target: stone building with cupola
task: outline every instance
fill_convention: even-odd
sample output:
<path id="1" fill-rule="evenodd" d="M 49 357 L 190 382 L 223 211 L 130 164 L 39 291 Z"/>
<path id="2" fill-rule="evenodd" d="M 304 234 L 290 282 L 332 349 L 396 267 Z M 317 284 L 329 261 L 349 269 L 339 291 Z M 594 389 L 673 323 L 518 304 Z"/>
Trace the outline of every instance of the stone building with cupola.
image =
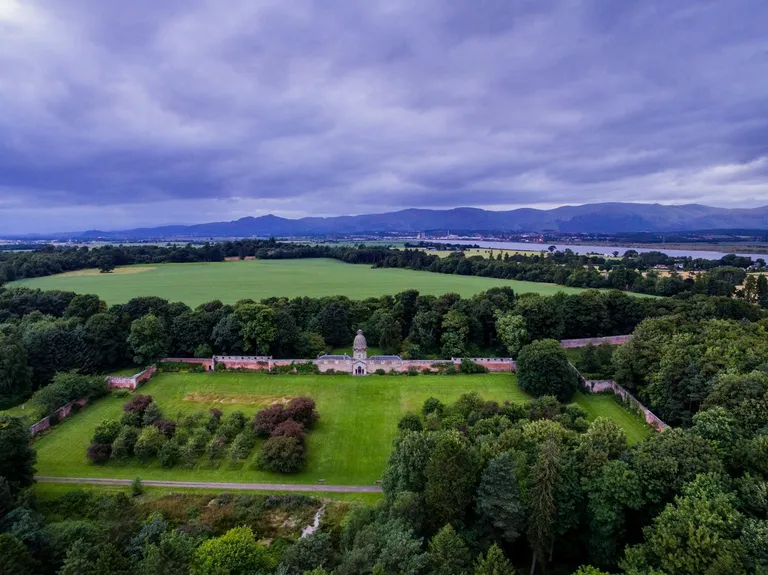
<path id="1" fill-rule="evenodd" d="M 314 359 L 274 359 L 270 356 L 256 357 L 234 356 L 214 356 L 212 360 L 197 359 L 193 360 L 186 359 L 178 360 L 187 362 L 194 361 L 198 362 L 207 361 L 212 363 L 206 369 L 215 370 L 219 366 L 224 369 L 238 369 L 260 371 L 270 371 L 274 368 L 307 363 L 315 363 L 319 372 L 325 373 L 332 372 L 348 373 L 355 376 L 364 376 L 375 373 L 397 373 L 411 370 L 424 371 L 436 371 L 441 364 L 453 364 L 458 368 L 461 363 L 461 358 L 454 358 L 439 360 L 405 360 L 397 355 L 380 355 L 368 356 L 367 342 L 362 330 L 358 329 L 352 345 L 352 356 L 346 354 L 323 354 Z M 492 371 L 513 371 L 516 366 L 511 358 L 470 358 Z"/>
<path id="2" fill-rule="evenodd" d="M 340 355 L 325 354 L 318 357 L 315 362 L 320 372 L 324 372 L 332 370 L 345 372 L 357 376 L 367 375 L 381 369 L 388 371 L 394 370 L 399 371 L 405 361 L 398 355 L 378 355 L 367 357 L 367 342 L 362 330 L 358 329 L 353 342 L 352 357 L 346 354 Z"/>

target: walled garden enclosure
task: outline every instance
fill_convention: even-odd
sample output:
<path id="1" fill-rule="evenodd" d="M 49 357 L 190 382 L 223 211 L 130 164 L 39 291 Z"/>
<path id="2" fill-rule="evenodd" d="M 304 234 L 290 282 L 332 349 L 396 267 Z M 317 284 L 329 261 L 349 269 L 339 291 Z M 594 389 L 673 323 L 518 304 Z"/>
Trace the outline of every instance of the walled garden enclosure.
<path id="1" fill-rule="evenodd" d="M 476 391 L 487 400 L 521 402 L 528 398 L 517 386 L 515 376 L 510 374 L 438 376 L 372 376 L 365 378 L 346 376 L 300 376 L 235 373 L 185 374 L 161 374 L 140 388 L 140 393 L 151 395 L 168 416 L 175 417 L 177 413 L 192 413 L 216 407 L 226 414 L 240 410 L 250 418 L 259 409 L 274 402 L 302 395 L 311 396 L 316 402 L 321 418 L 308 438 L 308 459 L 306 469 L 298 474 L 289 476 L 252 470 L 248 462 L 233 469 L 226 461 L 216 468 L 203 467 L 163 469 L 157 460 L 142 465 L 134 460 L 125 465 L 98 466 L 90 463 L 85 454 L 95 427 L 102 420 L 119 418 L 126 398 L 108 397 L 97 401 L 34 442 L 38 454 L 38 474 L 42 476 L 105 477 L 226 482 L 316 483 L 323 478 L 329 484 L 372 485 L 384 469 L 400 417 L 407 411 L 418 411 L 425 399 L 433 395 L 445 403 L 454 402 L 461 394 Z M 593 418 L 600 415 L 615 419 L 625 430 L 631 443 L 651 432 L 641 421 L 626 411 L 609 396 L 576 394 L 575 401 Z"/>

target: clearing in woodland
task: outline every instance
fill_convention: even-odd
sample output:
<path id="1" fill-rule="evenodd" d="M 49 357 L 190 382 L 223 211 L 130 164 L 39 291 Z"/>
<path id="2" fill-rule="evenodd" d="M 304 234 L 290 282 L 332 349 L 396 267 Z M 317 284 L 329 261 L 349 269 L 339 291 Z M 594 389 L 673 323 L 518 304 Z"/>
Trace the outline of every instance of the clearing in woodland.
<path id="1" fill-rule="evenodd" d="M 37 473 L 42 476 L 69 477 L 93 477 L 187 481 L 289 483 L 316 484 L 320 478 L 332 485 L 371 485 L 379 479 L 386 465 L 399 420 L 406 411 L 419 411 L 425 399 L 435 396 L 445 403 L 453 402 L 462 394 L 475 391 L 487 400 L 521 402 L 529 398 L 518 388 L 514 374 L 435 376 L 372 376 L 361 378 L 346 376 L 307 376 L 224 373 L 210 374 L 183 373 L 159 375 L 140 389 L 139 393 L 151 395 L 168 418 L 218 408 L 226 414 L 242 410 L 250 420 L 262 406 L 290 397 L 309 396 L 315 400 L 320 419 L 307 438 L 308 458 L 305 470 L 295 475 L 284 475 L 254 470 L 250 466 L 258 450 L 258 445 L 245 464 L 233 469 L 226 460 L 213 468 L 201 463 L 190 469 L 178 464 L 171 469 L 162 468 L 156 458 L 143 465 L 134 457 L 126 464 L 94 465 L 87 460 L 86 452 L 95 428 L 103 419 L 120 419 L 123 404 L 129 399 L 109 396 L 62 422 L 50 432 L 33 442 L 38 454 Z M 591 418 L 602 416 L 615 420 L 624 428 L 632 444 L 652 432 L 641 420 L 626 411 L 609 397 L 577 394 L 574 401 L 586 410 Z"/>
<path id="2" fill-rule="evenodd" d="M 354 299 L 363 299 L 415 289 L 423 294 L 438 295 L 454 292 L 466 297 L 496 287 L 509 286 L 519 293 L 537 293 L 551 295 L 558 292 L 577 293 L 585 290 L 552 284 L 435 273 L 392 268 L 376 269 L 366 265 L 354 265 L 328 259 L 295 259 L 291 260 L 255 260 L 213 263 L 166 264 L 147 266 L 118 268 L 114 273 L 100 274 L 94 270 L 17 281 L 8 285 L 50 290 L 55 289 L 87 294 L 95 294 L 110 304 L 124 303 L 134 297 L 157 296 L 173 301 L 181 301 L 193 307 L 215 299 L 231 304 L 246 298 L 257 300 L 272 297 L 318 297 L 344 295 Z M 142 273 L 129 273 L 139 268 Z"/>

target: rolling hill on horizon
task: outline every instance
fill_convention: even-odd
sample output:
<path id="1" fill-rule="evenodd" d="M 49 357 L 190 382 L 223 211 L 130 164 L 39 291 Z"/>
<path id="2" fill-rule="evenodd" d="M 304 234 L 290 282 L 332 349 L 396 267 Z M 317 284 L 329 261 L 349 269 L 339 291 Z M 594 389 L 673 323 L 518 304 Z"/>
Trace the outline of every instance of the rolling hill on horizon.
<path id="1" fill-rule="evenodd" d="M 272 236 L 301 236 L 366 233 L 450 231 L 455 232 L 530 232 L 551 231 L 581 233 L 662 232 L 728 229 L 768 229 L 768 205 L 755 208 L 720 208 L 697 204 L 671 205 L 628 203 L 598 203 L 573 206 L 564 206 L 547 210 L 524 208 L 506 211 L 494 211 L 464 207 L 445 210 L 427 209 L 408 209 L 392 212 L 351 216 L 317 217 L 290 219 L 269 215 L 256 217 L 248 216 L 234 221 L 184 225 L 173 225 L 117 231 L 102 231 L 96 230 L 53 235 L 87 239 L 144 239 L 178 237 L 194 238 Z"/>

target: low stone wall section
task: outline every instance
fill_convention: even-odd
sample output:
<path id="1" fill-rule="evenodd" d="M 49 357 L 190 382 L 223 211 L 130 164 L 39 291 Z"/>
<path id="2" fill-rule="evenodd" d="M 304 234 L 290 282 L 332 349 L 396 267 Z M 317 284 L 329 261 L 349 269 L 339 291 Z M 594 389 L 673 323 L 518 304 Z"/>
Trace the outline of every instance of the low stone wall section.
<path id="1" fill-rule="evenodd" d="M 156 373 L 157 368 L 154 364 L 144 370 L 130 377 L 126 377 L 110 376 L 106 378 L 109 387 L 115 389 L 121 388 L 134 390 L 142 383 L 149 380 Z"/>
<path id="2" fill-rule="evenodd" d="M 486 368 L 491 372 L 516 372 L 516 362 L 511 358 L 470 358 L 476 363 Z"/>
<path id="3" fill-rule="evenodd" d="M 30 428 L 30 433 L 33 437 L 37 434 L 51 427 L 51 418 L 54 417 L 59 421 L 63 420 L 71 414 L 76 404 L 81 407 L 87 404 L 88 400 L 85 398 L 79 400 L 73 401 L 60 408 L 53 413 L 34 424 Z"/>
<path id="4" fill-rule="evenodd" d="M 620 345 L 628 342 L 632 337 L 631 333 L 630 335 L 623 335 L 591 338 L 569 339 L 561 340 L 560 343 L 565 348 L 577 348 L 584 347 L 590 344 L 595 345 L 606 343 L 613 345 Z"/>
<path id="5" fill-rule="evenodd" d="M 209 358 L 164 358 L 160 360 L 159 359 L 159 363 L 181 363 L 199 365 L 204 366 L 206 371 L 213 371 L 214 360 Z"/>
<path id="6" fill-rule="evenodd" d="M 646 422 L 651 426 L 658 431 L 662 431 L 669 426 L 653 413 L 638 400 L 627 390 L 612 380 L 587 380 L 580 378 L 583 388 L 588 391 L 593 393 L 609 391 L 620 397 L 625 402 L 629 404 L 643 414 Z"/>
<path id="7" fill-rule="evenodd" d="M 213 367 L 214 371 L 219 365 L 223 369 L 238 369 L 256 371 L 269 371 L 274 367 L 313 363 L 313 360 L 307 359 L 274 359 L 268 356 L 215 356 L 213 359 Z"/>

